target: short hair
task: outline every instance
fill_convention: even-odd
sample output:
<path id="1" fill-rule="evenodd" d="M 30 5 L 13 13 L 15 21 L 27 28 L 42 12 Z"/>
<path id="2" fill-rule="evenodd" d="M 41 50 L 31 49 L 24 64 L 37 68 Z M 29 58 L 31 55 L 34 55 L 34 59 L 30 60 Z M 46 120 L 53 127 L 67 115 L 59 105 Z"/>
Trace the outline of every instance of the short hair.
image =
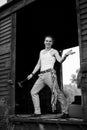
<path id="1" fill-rule="evenodd" d="M 45 38 L 50 37 L 52 40 L 53 45 L 55 41 L 55 40 L 53 36 L 51 35 L 46 35 L 44 39 L 47 39 Z"/>

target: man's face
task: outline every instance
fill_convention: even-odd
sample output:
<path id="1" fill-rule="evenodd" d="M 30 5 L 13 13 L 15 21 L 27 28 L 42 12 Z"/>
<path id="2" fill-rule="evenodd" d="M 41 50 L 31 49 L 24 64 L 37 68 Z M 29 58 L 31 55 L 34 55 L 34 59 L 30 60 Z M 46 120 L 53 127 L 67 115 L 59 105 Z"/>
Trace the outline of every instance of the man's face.
<path id="1" fill-rule="evenodd" d="M 46 47 L 51 47 L 53 43 L 52 38 L 50 37 L 46 37 L 44 43 Z"/>

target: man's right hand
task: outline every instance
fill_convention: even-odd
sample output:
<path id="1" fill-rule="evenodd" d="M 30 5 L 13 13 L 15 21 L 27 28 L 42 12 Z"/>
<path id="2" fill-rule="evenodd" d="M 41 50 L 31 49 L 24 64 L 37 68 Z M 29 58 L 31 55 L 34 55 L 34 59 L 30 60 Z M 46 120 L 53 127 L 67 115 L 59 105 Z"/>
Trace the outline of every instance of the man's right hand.
<path id="1" fill-rule="evenodd" d="M 27 79 L 30 80 L 33 76 L 33 74 L 31 74 L 27 76 Z"/>

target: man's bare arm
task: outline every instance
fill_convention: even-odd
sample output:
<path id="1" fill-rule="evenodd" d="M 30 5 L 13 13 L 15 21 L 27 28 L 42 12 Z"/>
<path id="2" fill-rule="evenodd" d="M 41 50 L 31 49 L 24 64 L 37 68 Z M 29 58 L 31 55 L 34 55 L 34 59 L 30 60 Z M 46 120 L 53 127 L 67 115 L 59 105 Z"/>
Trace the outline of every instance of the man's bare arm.
<path id="1" fill-rule="evenodd" d="M 41 65 L 40 58 L 39 59 L 33 71 L 31 72 L 34 74 L 39 70 Z"/>
<path id="2" fill-rule="evenodd" d="M 64 59 L 68 58 L 66 57 L 73 54 L 76 53 L 71 51 L 73 50 L 69 50 L 63 57 L 60 56 L 57 50 L 55 50 L 54 55 L 55 53 L 56 60 L 61 63 L 64 61 L 66 60 Z"/>
<path id="3" fill-rule="evenodd" d="M 39 59 L 34 69 L 30 75 L 29 74 L 27 78 L 28 80 L 32 78 L 35 73 L 40 69 L 41 65 L 41 62 L 40 57 L 39 55 Z"/>

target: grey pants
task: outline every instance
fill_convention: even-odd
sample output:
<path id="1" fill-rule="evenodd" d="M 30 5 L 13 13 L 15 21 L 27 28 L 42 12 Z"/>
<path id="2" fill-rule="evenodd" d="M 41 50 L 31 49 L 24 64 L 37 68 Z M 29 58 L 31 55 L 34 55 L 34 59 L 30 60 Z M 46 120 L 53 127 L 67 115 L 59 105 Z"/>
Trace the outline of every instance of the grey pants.
<path id="1" fill-rule="evenodd" d="M 32 89 L 31 90 L 31 95 L 34 107 L 34 113 L 37 114 L 41 114 L 40 104 L 39 95 L 40 94 L 38 94 L 41 89 L 42 91 L 42 89 L 46 84 L 51 90 L 52 92 L 54 84 L 52 78 L 52 73 L 51 72 L 47 72 L 43 74 L 38 75 L 40 76 L 39 77 L 35 83 Z M 62 95 L 61 95 L 61 91 L 59 91 L 60 94 L 58 94 L 58 97 L 61 104 L 61 106 L 63 109 L 64 112 L 64 105 L 66 101 L 65 100 L 64 96 Z"/>

